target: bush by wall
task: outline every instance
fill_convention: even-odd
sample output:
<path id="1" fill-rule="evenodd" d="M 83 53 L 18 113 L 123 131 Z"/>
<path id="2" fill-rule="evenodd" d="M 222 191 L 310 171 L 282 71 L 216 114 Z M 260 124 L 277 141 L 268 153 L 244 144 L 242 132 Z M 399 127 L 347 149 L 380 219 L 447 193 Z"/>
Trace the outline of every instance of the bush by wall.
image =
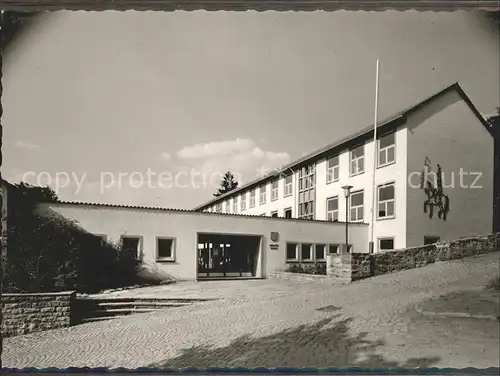
<path id="1" fill-rule="evenodd" d="M 319 275 L 326 275 L 326 263 L 321 263 L 317 262 L 313 264 L 292 264 L 288 266 L 285 270 L 285 272 L 294 273 L 306 274 Z"/>
<path id="2" fill-rule="evenodd" d="M 35 208 L 39 202 L 55 202 L 59 200 L 50 188 L 33 187 L 22 183 L 8 188 L 8 212 L 7 221 L 8 227 L 7 256 L 3 261 L 5 273 L 3 281 L 3 291 L 15 293 L 26 292 L 52 292 L 73 290 L 79 292 L 90 293 L 112 288 L 117 288 L 137 284 L 138 261 L 135 254 L 122 250 L 120 245 L 108 243 L 80 228 L 76 223 L 61 216 L 47 217 L 37 214 Z"/>

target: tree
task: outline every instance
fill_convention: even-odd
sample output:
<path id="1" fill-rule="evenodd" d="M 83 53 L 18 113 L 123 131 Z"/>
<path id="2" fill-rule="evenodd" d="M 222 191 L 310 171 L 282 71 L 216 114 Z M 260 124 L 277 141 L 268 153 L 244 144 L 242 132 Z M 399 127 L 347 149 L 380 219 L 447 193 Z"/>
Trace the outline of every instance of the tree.
<path id="1" fill-rule="evenodd" d="M 214 196 L 217 197 L 224 194 L 229 192 L 237 188 L 239 183 L 235 180 L 235 176 L 229 171 L 224 174 L 224 175 L 221 180 L 220 184 L 221 186 L 215 194 L 214 192 Z"/>
<path id="2" fill-rule="evenodd" d="M 69 290 L 80 292 L 96 292 L 108 288 L 122 287 L 138 283 L 137 268 L 139 264 L 136 255 L 122 249 L 121 245 L 107 242 L 81 228 L 76 221 L 68 219 L 49 208 L 42 210 L 35 210 L 39 203 L 58 202 L 57 194 L 49 187 L 38 187 L 22 183 L 8 186 L 8 232 L 7 253 L 2 259 L 4 267 L 3 292 L 51 292 Z"/>

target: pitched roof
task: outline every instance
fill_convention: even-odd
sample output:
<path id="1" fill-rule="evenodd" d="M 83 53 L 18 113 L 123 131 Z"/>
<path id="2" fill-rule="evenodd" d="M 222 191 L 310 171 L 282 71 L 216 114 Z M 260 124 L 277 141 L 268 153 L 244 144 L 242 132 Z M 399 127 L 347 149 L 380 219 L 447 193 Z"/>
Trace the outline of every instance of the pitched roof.
<path id="1" fill-rule="evenodd" d="M 277 170 L 264 177 L 254 180 L 231 191 L 194 208 L 193 210 L 199 211 L 224 200 L 238 192 L 244 191 L 273 179 L 286 175 L 288 171 L 294 171 L 294 168 L 302 167 L 305 164 L 320 159 L 341 149 L 345 149 L 367 140 L 373 136 L 374 128 L 374 124 L 335 142 L 319 149 L 300 158 Z M 455 90 L 469 107 L 487 130 L 493 136 L 490 126 L 471 101 L 460 86 L 458 81 L 417 103 L 386 118 L 379 122 L 377 129 L 380 134 L 389 133 L 407 122 L 407 116 L 434 100 L 451 91 Z"/>
<path id="2" fill-rule="evenodd" d="M 332 224 L 345 224 L 345 222 L 337 221 L 336 222 L 323 220 L 314 220 L 294 218 L 273 217 L 245 214 L 217 213 L 209 213 L 185 209 L 165 208 L 159 207 L 137 206 L 127 205 L 81 202 L 60 201 L 62 202 L 46 203 L 42 203 L 53 207 L 56 206 L 72 206 L 83 207 L 106 208 L 129 209 L 163 212 L 188 213 L 198 215 L 206 215 L 229 216 L 243 217 L 256 219 L 273 220 L 299 221 L 322 222 Z M 350 222 L 351 224 L 362 225 L 368 225 L 364 222 Z"/>

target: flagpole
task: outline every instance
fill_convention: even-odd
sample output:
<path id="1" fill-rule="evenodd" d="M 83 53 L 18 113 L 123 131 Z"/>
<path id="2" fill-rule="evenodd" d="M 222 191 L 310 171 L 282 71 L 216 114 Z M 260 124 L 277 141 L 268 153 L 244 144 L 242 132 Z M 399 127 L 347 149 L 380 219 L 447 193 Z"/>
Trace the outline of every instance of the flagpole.
<path id="1" fill-rule="evenodd" d="M 372 187 L 373 197 L 372 198 L 371 222 L 370 235 L 370 240 L 369 249 L 370 253 L 374 253 L 374 233 L 375 215 L 377 192 L 376 185 L 376 181 L 375 177 L 376 173 L 378 157 L 377 136 L 378 114 L 378 108 L 379 86 L 379 59 L 377 59 L 376 64 L 376 73 L 375 96 L 374 126 L 373 151 L 374 149 L 373 158 Z"/>

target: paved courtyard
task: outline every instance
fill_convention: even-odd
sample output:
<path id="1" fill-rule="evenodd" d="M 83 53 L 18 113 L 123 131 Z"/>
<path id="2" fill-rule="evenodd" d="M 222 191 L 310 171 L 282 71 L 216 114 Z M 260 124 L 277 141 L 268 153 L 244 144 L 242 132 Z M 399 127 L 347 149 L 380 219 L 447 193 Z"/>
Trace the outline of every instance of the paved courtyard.
<path id="1" fill-rule="evenodd" d="M 487 281 L 499 272 L 499 253 L 434 265 L 365 280 L 344 286 L 329 286 L 311 282 L 292 283 L 272 280 L 212 282 L 168 286 L 115 293 L 170 297 L 178 293 L 190 297 L 224 297 L 210 302 L 56 330 L 4 339 L 3 367 L 123 367 L 130 368 L 154 366 L 171 367 L 245 366 L 288 367 L 366 366 L 373 367 L 499 367 L 499 321 L 495 320 L 432 317 L 420 314 L 414 307 L 431 298 L 452 293 L 473 292 L 483 288 Z"/>

